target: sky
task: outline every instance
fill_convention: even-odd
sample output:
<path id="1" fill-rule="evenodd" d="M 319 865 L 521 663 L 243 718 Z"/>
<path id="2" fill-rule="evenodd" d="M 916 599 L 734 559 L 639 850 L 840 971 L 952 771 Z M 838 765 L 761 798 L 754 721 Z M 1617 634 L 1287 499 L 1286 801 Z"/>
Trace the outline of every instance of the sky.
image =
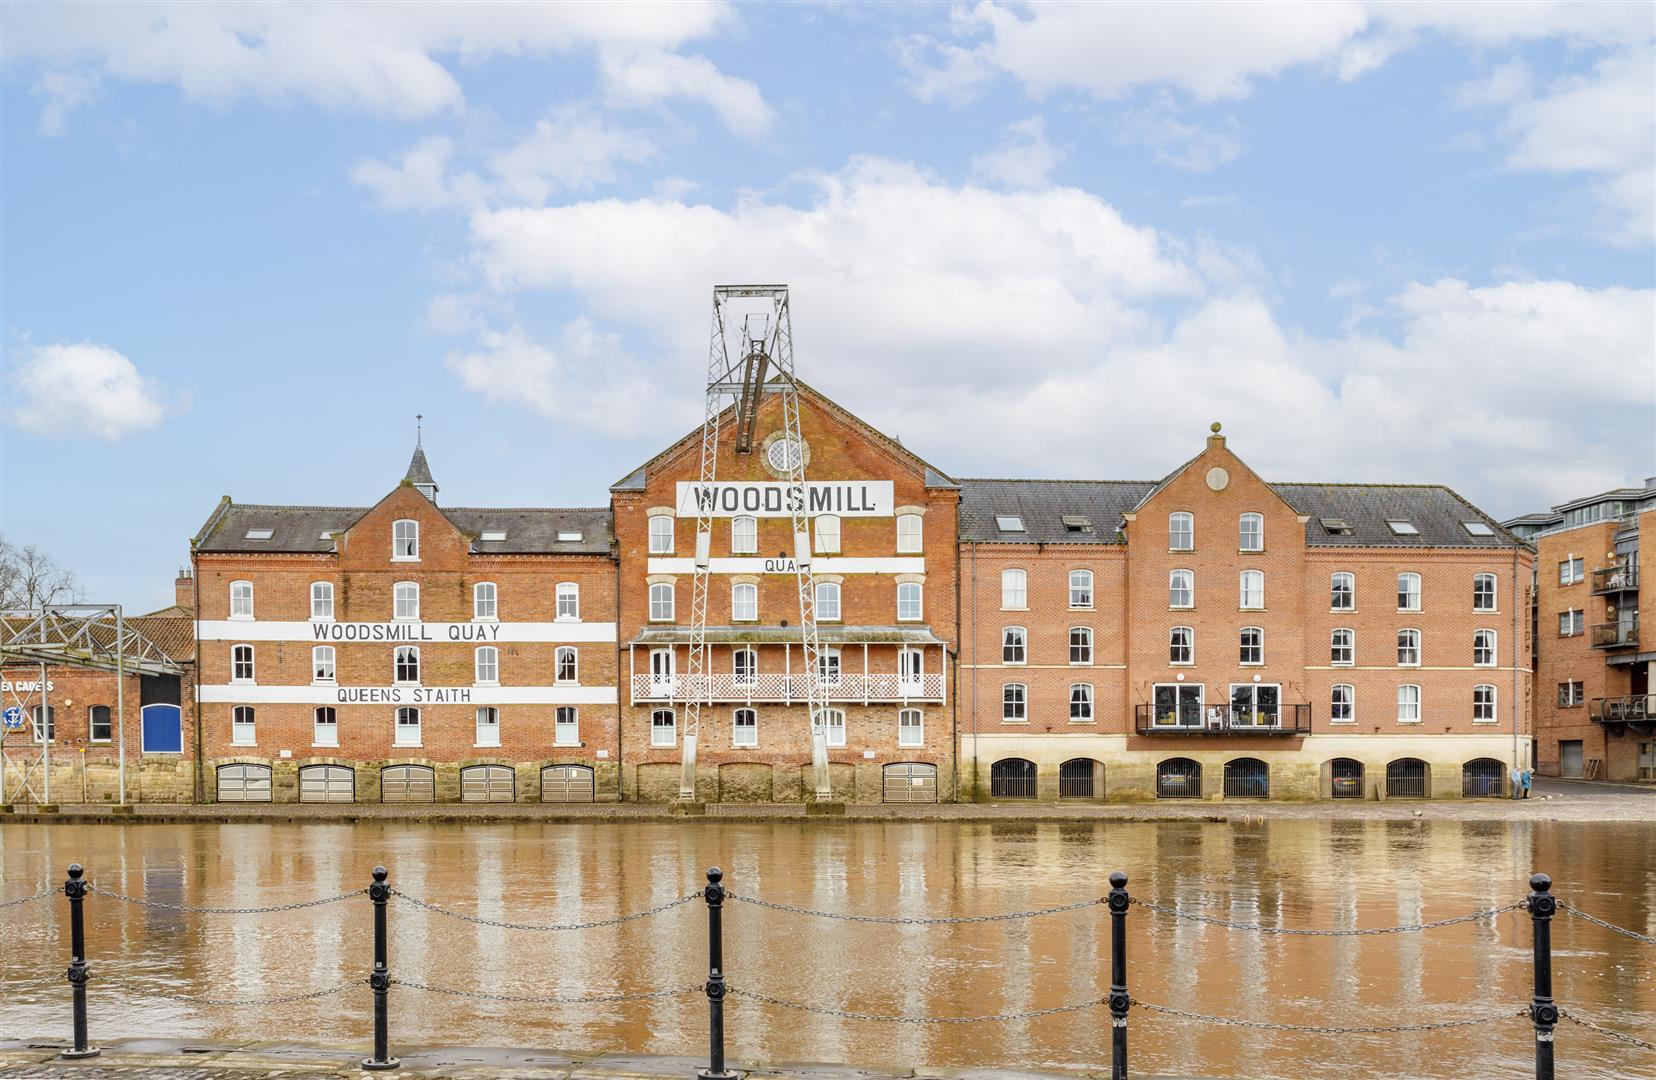
<path id="1" fill-rule="evenodd" d="M 193 536 L 223 494 L 253 504 L 371 505 L 404 475 L 417 416 L 444 504 L 602 506 L 609 485 L 700 422 L 713 285 L 787 282 L 799 376 L 954 476 L 1158 479 L 1192 455 L 1215 420 L 1243 459 L 1270 480 L 1445 483 L 1500 518 L 1656 475 L 1656 4 L 1372 4 L 1332 1 L 1258 4 L 341 4 L 3 3 L 0 22 L 0 534 L 40 546 L 79 576 L 90 601 L 162 607 Z"/>

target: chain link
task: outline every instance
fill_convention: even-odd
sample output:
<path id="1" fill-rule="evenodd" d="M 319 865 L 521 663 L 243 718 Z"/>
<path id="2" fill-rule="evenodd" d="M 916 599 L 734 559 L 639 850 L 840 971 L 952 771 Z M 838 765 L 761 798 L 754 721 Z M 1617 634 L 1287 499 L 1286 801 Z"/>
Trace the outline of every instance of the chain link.
<path id="1" fill-rule="evenodd" d="M 610 1003 L 657 999 L 705 993 L 702 986 L 654 991 L 575 997 L 515 995 L 437 987 L 417 982 L 392 978 L 390 984 L 411 989 L 449 996 L 513 1003 L 556 1004 L 587 1004 Z"/>
<path id="2" fill-rule="evenodd" d="M 67 988 L 69 984 L 63 974 L 52 977 L 22 982 L 6 983 L 0 983 L 0 996 L 8 995 L 16 992 L 55 986 Z"/>
<path id="3" fill-rule="evenodd" d="M 367 985 L 367 979 L 357 979 L 319 990 L 265 998 L 231 999 L 208 998 L 159 990 L 152 987 L 118 983 L 112 984 L 135 994 L 157 997 L 194 1005 L 214 1007 L 265 1006 L 317 999 L 338 995 L 354 988 Z"/>
<path id="4" fill-rule="evenodd" d="M 324 898 L 290 904 L 241 908 L 199 906 L 175 904 L 122 894 L 90 884 L 89 892 L 134 905 L 186 913 L 227 914 L 262 914 L 309 908 L 331 904 L 365 894 L 368 890 L 362 889 Z"/>
<path id="5" fill-rule="evenodd" d="M 980 923 L 1016 920 L 1077 910 L 1104 904 L 1108 899 L 1102 898 L 1041 909 L 979 916 L 929 917 L 873 916 L 823 911 L 794 906 L 726 892 L 725 898 L 760 907 L 797 914 L 844 921 L 902 925 L 926 925 Z"/>
<path id="6" fill-rule="evenodd" d="M 1656 1044 L 1642 1039 L 1603 1027 L 1579 1017 L 1561 1008 L 1559 1012 L 1560 1017 L 1574 1024 L 1591 1030 L 1612 1039 L 1645 1049 L 1656 1050 Z"/>
<path id="7" fill-rule="evenodd" d="M 1136 1000 L 1131 1001 L 1131 1006 L 1147 1011 L 1192 1021 L 1257 1030 L 1272 1030 L 1326 1034 L 1380 1034 L 1421 1032 L 1475 1026 L 1503 1021 L 1529 1015 L 1528 1008 L 1480 1017 L 1409 1025 L 1341 1026 L 1309 1025 L 1254 1021 L 1195 1013 Z"/>
<path id="8" fill-rule="evenodd" d="M 789 1009 L 851 1020 L 919 1025 L 1017 1021 L 1095 1008 L 1109 1003 L 1107 997 L 1079 1003 L 1026 1012 L 960 1017 L 920 1017 L 863 1013 L 795 1002 L 728 986 L 725 991 L 728 996 L 741 997 Z"/>
<path id="9" fill-rule="evenodd" d="M 416 898 L 393 888 L 390 893 L 406 903 L 454 919 L 480 925 L 513 930 L 544 931 L 582 930 L 617 925 L 659 914 L 701 898 L 704 891 L 699 890 L 656 907 L 622 916 L 581 923 L 559 924 L 542 924 L 520 923 L 488 919 L 447 909 Z"/>
<path id="10" fill-rule="evenodd" d="M 1557 907 L 1573 916 L 1624 936 L 1649 944 L 1656 944 L 1656 937 L 1637 932 L 1606 921 L 1578 909 L 1560 900 Z"/>
<path id="11" fill-rule="evenodd" d="M 0 902 L 0 909 L 10 908 L 27 904 L 58 895 L 60 891 L 59 887 L 53 886 L 47 886 L 40 891 L 32 895 Z"/>
<path id="12" fill-rule="evenodd" d="M 1389 927 L 1323 930 L 1275 927 L 1258 924 L 1243 923 L 1184 911 L 1133 897 L 1130 903 L 1159 913 L 1186 920 L 1216 925 L 1232 929 L 1279 935 L 1346 937 L 1369 936 L 1429 930 L 1492 917 L 1527 907 L 1527 900 L 1438 921 Z"/>

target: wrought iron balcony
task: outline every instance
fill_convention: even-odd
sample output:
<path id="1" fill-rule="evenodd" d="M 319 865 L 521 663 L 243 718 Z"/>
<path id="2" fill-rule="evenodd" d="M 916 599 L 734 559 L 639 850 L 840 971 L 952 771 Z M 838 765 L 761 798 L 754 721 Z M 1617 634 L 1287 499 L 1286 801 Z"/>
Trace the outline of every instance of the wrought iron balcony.
<path id="1" fill-rule="evenodd" d="M 1596 594 L 1613 594 L 1627 592 L 1636 592 L 1638 588 L 1638 565 L 1634 561 L 1593 571 L 1591 578 L 1591 593 Z"/>
<path id="2" fill-rule="evenodd" d="M 1295 736 L 1309 734 L 1311 730 L 1310 703 L 1285 703 L 1274 707 L 1248 708 L 1227 705 L 1186 703 L 1178 706 L 1159 706 L 1152 704 L 1135 705 L 1135 731 L 1141 735 L 1183 735 L 1228 734 Z"/>
<path id="3" fill-rule="evenodd" d="M 1656 694 L 1593 698 L 1589 704 L 1589 714 L 1592 721 L 1602 723 L 1639 722 L 1656 720 Z"/>
<path id="4" fill-rule="evenodd" d="M 1616 648 L 1637 646 L 1640 640 L 1638 619 L 1595 625 L 1589 628 L 1591 646 L 1595 648 Z"/>
<path id="5" fill-rule="evenodd" d="M 693 681 L 688 675 L 661 677 L 648 674 L 632 675 L 632 696 L 634 701 L 686 700 L 693 697 L 702 701 L 804 703 L 807 699 L 807 677 L 800 674 L 763 673 L 747 679 L 725 673 L 700 676 Z M 944 701 L 945 679 L 941 673 L 929 673 L 913 678 L 894 673 L 877 674 L 843 673 L 836 679 L 823 681 L 823 699 L 829 702 L 871 702 Z"/>

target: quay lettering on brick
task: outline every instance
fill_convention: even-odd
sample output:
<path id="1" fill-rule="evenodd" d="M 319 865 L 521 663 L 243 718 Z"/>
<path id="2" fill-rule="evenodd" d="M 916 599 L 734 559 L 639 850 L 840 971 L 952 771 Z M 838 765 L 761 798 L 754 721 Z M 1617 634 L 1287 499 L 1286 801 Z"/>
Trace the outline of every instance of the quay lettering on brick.
<path id="1" fill-rule="evenodd" d="M 445 704 L 470 704 L 472 700 L 472 689 L 461 687 L 341 687 L 336 691 L 338 704 L 390 704 L 394 705 Z"/>
<path id="2" fill-rule="evenodd" d="M 677 484 L 677 515 L 693 519 L 703 512 L 715 517 L 752 516 L 757 517 L 789 517 L 798 507 L 799 496 L 787 482 L 748 482 L 703 484 L 699 482 L 681 481 Z M 813 514 L 832 514 L 844 517 L 891 517 L 894 512 L 892 481 L 845 481 L 811 482 L 804 485 L 808 511 Z"/>
<path id="3" fill-rule="evenodd" d="M 311 624 L 315 641 L 431 642 L 439 640 L 492 642 L 500 639 L 501 624 L 473 624 L 458 623 L 444 624 L 408 623 L 339 623 L 318 622 Z M 434 633 L 440 626 L 446 630 L 441 637 Z"/>

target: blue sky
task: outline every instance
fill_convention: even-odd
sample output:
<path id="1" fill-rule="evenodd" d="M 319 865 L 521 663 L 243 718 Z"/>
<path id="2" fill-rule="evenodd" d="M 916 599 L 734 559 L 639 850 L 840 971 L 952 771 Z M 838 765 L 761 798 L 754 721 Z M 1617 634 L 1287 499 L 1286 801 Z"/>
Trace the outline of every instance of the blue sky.
<path id="1" fill-rule="evenodd" d="M 92 598 L 144 608 L 164 603 L 191 536 L 222 493 L 247 502 L 367 505 L 402 476 L 420 412 L 433 468 L 449 505 L 603 505 L 609 483 L 698 421 L 711 286 L 740 279 L 791 283 L 800 375 L 956 475 L 1155 478 L 1187 458 L 1216 419 L 1241 455 L 1271 479 L 1445 482 L 1501 517 L 1656 472 L 1656 5 L 1304 5 L 220 5 L 5 4 L 0 112 L 1 530 L 14 543 L 38 543 L 79 575 Z"/>

